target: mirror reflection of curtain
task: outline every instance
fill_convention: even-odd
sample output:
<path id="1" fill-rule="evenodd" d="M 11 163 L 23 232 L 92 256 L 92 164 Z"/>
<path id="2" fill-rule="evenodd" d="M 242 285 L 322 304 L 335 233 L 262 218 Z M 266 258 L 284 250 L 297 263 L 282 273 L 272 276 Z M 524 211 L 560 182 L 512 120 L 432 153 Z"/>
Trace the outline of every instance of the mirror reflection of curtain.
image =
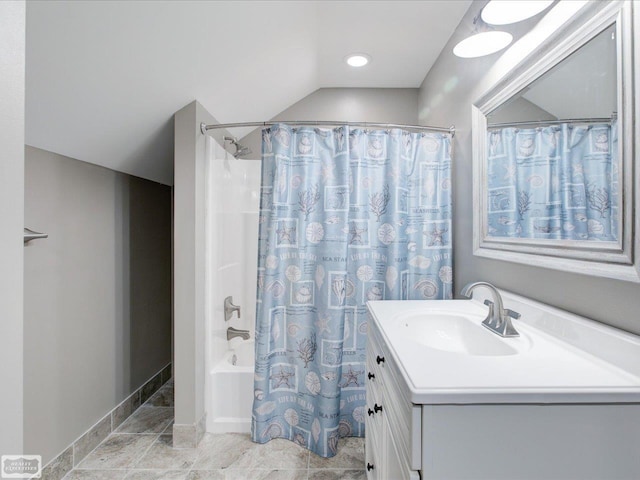
<path id="1" fill-rule="evenodd" d="M 451 134 L 411 133 L 397 129 L 368 131 L 345 126 L 330 130 L 307 127 L 295 128 L 281 124 L 263 130 L 262 165 L 256 334 L 256 359 L 252 439 L 261 444 L 273 438 L 287 438 L 325 457 L 335 456 L 340 436 L 364 436 L 367 314 L 365 303 L 371 300 L 409 300 L 448 299 L 452 297 L 451 218 Z"/>
<path id="2" fill-rule="evenodd" d="M 488 236 L 495 237 L 608 241 L 616 241 L 618 237 L 618 207 L 617 130 L 614 124 L 563 124 L 527 129 L 509 127 L 490 129 L 487 137 L 488 219 Z"/>

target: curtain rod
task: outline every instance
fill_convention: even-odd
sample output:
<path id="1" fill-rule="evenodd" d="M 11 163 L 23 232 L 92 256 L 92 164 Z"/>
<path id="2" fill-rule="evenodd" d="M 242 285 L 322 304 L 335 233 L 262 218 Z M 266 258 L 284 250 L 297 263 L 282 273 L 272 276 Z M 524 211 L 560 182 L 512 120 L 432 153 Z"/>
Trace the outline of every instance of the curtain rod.
<path id="1" fill-rule="evenodd" d="M 561 120 L 550 120 L 528 121 L 487 124 L 487 129 L 506 127 L 522 126 L 549 125 L 568 123 L 609 123 L 613 121 L 617 118 L 615 114 L 611 117 L 593 118 L 559 119 Z"/>
<path id="2" fill-rule="evenodd" d="M 200 124 L 202 134 L 205 134 L 209 130 L 224 128 L 250 127 L 267 126 L 272 126 L 280 123 L 296 126 L 341 126 L 346 125 L 351 127 L 374 128 L 394 128 L 418 130 L 427 130 L 431 131 L 449 133 L 453 136 L 455 135 L 455 126 L 445 127 L 438 127 L 414 125 L 398 124 L 371 123 L 365 122 L 348 122 L 326 121 L 268 121 L 264 122 L 248 122 L 206 125 L 204 122 Z"/>

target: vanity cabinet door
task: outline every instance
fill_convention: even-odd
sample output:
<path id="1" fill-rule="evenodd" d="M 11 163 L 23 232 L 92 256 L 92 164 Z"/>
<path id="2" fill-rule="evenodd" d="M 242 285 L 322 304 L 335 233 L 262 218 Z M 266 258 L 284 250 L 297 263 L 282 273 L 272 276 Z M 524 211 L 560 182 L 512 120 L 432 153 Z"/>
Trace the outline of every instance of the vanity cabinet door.
<path id="1" fill-rule="evenodd" d="M 383 419 L 377 407 L 381 406 L 382 398 L 382 393 L 380 389 L 380 372 L 368 358 L 367 360 L 366 397 L 366 411 L 367 415 L 365 421 L 366 432 L 365 433 L 365 451 L 367 474 L 368 480 L 386 480 L 381 471 L 384 464 L 382 447 L 385 434 L 383 430 Z"/>
<path id="2" fill-rule="evenodd" d="M 373 412 L 367 422 L 367 429 L 365 439 L 365 452 L 367 475 L 368 480 L 409 480 L 415 478 L 410 475 L 417 472 L 409 471 L 398 452 L 398 449 L 394 441 L 393 434 L 389 421 L 390 421 L 389 415 L 385 412 L 383 404 L 373 400 L 371 404 L 366 406 Z M 374 411 L 376 406 L 383 407 L 382 410 Z"/>
<path id="3" fill-rule="evenodd" d="M 366 448 L 372 452 L 366 454 L 369 480 L 377 479 L 384 480 L 410 480 L 419 479 L 421 438 L 413 434 L 421 431 L 421 409 L 410 402 L 399 371 L 388 352 L 386 346 L 373 321 L 369 321 L 370 328 L 367 340 L 367 355 L 366 362 L 367 368 L 366 391 L 367 399 Z M 418 416 L 413 416 L 416 406 L 418 409 Z M 416 460 L 415 450 L 419 451 Z"/>
<path id="4" fill-rule="evenodd" d="M 372 439 L 367 430 L 367 433 L 365 437 L 365 466 L 368 480 L 383 480 L 379 473 L 381 464 L 378 460 L 378 457 L 381 453 L 377 446 Z"/>
<path id="5" fill-rule="evenodd" d="M 382 388 L 383 374 L 382 367 L 385 363 L 380 360 L 381 351 L 375 343 L 371 343 L 370 336 L 367 342 L 366 375 L 365 383 L 366 387 L 366 414 L 365 451 L 367 474 L 368 480 L 387 480 L 386 472 L 384 468 L 386 464 L 384 446 L 388 430 L 385 426 L 381 409 L 382 403 Z"/>
<path id="6" fill-rule="evenodd" d="M 383 457 L 385 461 L 385 479 L 390 480 L 410 480 L 410 472 L 406 468 L 399 455 L 390 429 L 388 415 L 384 417 L 385 442 L 384 453 Z"/>

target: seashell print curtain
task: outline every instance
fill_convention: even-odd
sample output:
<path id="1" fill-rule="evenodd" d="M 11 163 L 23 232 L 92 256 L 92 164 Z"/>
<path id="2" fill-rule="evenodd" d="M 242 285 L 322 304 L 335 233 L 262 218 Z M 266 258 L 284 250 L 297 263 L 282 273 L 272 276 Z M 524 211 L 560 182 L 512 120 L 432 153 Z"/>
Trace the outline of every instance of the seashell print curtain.
<path id="1" fill-rule="evenodd" d="M 339 437 L 364 436 L 365 404 L 365 349 L 367 329 L 367 300 L 448 299 L 452 296 L 450 134 L 410 133 L 399 129 L 367 131 L 345 126 L 330 130 L 280 124 L 263 130 L 256 336 L 256 359 L 252 439 L 262 444 L 273 438 L 287 438 L 326 458 L 336 454 Z"/>
<path id="2" fill-rule="evenodd" d="M 488 134 L 488 235 L 498 237 L 609 241 L 616 241 L 618 237 L 618 200 L 617 131 L 615 121 L 612 125 L 606 124 L 581 125 L 566 123 L 541 128 L 527 129 L 505 128 L 491 130 Z"/>

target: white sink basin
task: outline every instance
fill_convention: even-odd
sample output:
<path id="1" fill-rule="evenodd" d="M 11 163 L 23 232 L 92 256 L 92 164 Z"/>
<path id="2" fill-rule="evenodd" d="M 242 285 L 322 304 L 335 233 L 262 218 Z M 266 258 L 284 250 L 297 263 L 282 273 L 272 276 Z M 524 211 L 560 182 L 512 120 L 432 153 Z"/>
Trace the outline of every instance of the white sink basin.
<path id="1" fill-rule="evenodd" d="M 400 314 L 397 319 L 397 328 L 409 339 L 431 348 L 439 350 L 469 355 L 488 356 L 514 355 L 519 353 L 521 349 L 517 349 L 515 345 L 522 347 L 522 338 L 502 338 L 478 323 L 478 319 L 456 314 L 441 312 L 427 313 L 423 312 L 417 313 Z"/>
<path id="2" fill-rule="evenodd" d="M 407 301 L 377 301 L 368 303 L 371 320 L 375 326 L 371 332 L 379 332 L 378 344 L 387 346 L 389 356 L 394 359 L 410 391 L 411 401 L 416 404 L 562 403 L 640 402 L 640 337 L 635 336 L 507 292 L 501 292 L 506 306 L 520 313 L 521 318 L 512 322 L 521 336 L 504 338 L 483 327 L 482 322 L 488 313 L 488 308 L 482 304 L 482 290 L 478 290 L 473 300 Z"/>

